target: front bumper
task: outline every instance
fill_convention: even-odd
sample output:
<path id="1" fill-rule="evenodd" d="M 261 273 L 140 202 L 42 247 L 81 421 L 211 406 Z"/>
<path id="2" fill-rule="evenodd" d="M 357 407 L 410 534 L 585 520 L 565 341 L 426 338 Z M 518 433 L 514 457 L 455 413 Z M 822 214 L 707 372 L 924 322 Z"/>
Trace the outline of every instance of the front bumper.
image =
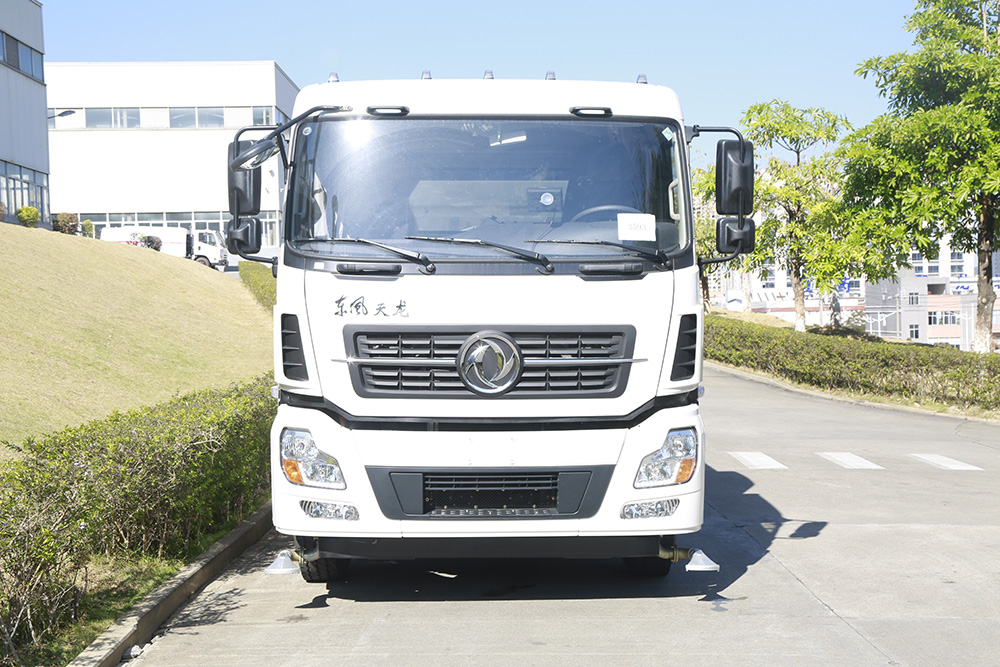
<path id="1" fill-rule="evenodd" d="M 436 556 L 463 553 L 463 540 L 475 539 L 479 551 L 484 543 L 499 554 L 511 550 L 523 554 L 539 550 L 543 556 L 562 553 L 626 555 L 653 552 L 658 536 L 694 532 L 702 526 L 704 497 L 704 431 L 697 404 L 661 410 L 632 428 L 552 431 L 464 431 L 430 432 L 346 429 L 320 410 L 281 405 L 272 430 L 272 501 L 274 525 L 279 532 L 306 538 L 335 538 L 339 541 L 325 541 L 324 553 L 370 557 L 400 557 L 399 553 L 430 553 Z M 515 511 L 499 507 L 463 508 L 459 511 L 426 511 L 424 487 L 419 486 L 425 474 L 444 471 L 461 475 L 499 475 L 527 473 L 552 473 L 560 501 L 545 511 Z M 282 473 L 277 444 L 283 427 L 309 430 L 319 448 L 339 461 L 347 486 L 343 491 L 291 484 Z M 683 484 L 636 490 L 633 483 L 641 459 L 659 447 L 670 429 L 693 427 L 699 435 L 698 465 L 691 480 Z M 677 506 L 669 516 L 625 519 L 621 514 L 625 504 L 664 499 Z M 303 507 L 316 502 L 355 507 L 357 520 L 311 516 Z M 628 540 L 606 541 L 602 538 L 637 538 L 631 545 Z M 581 537 L 594 540 L 556 540 Z"/>

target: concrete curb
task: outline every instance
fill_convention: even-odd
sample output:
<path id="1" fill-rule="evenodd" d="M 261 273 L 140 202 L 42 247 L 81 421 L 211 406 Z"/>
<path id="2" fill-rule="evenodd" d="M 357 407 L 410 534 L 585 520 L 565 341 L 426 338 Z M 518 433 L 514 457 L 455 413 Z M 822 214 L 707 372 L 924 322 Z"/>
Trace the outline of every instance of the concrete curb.
<path id="1" fill-rule="evenodd" d="M 765 375 L 758 374 L 706 359 L 703 363 L 705 367 L 731 374 L 744 379 L 765 384 L 787 391 L 824 399 L 866 407 L 925 415 L 942 417 L 962 421 L 967 421 L 998 425 L 1000 421 L 978 417 L 937 411 L 918 407 L 870 401 L 842 396 L 825 392 L 819 389 L 810 389 L 799 386 Z"/>
<path id="2" fill-rule="evenodd" d="M 210 581 L 247 548 L 261 539 L 272 527 L 271 502 L 246 519 L 172 578 L 158 587 L 107 629 L 70 663 L 68 667 L 113 667 L 122 661 L 124 653 L 130 646 L 146 644 L 166 620 L 203 586 Z"/>

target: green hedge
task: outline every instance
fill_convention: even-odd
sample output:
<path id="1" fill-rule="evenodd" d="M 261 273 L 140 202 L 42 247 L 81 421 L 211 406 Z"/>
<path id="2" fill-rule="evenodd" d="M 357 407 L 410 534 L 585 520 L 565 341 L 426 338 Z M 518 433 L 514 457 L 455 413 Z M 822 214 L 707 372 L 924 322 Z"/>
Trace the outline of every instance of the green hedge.
<path id="1" fill-rule="evenodd" d="M 260 304 L 270 311 L 276 302 L 276 282 L 270 265 L 251 261 L 240 261 L 239 266 L 239 273 L 242 281 Z"/>
<path id="2" fill-rule="evenodd" d="M 1000 405 L 1000 356 L 963 352 L 950 348 L 873 342 L 799 332 L 710 315 L 705 319 L 705 357 L 718 361 L 817 387 L 912 400 L 924 403 L 937 403 L 966 408 L 974 407 L 986 410 L 997 410 Z"/>
<path id="3" fill-rule="evenodd" d="M 35 644 L 63 622 L 74 617 L 85 582 L 85 564 L 92 553 L 184 555 L 189 544 L 214 531 L 234 517 L 242 517 L 255 509 L 269 487 L 269 431 L 277 406 L 269 393 L 273 380 L 269 374 L 224 390 L 197 391 L 157 406 L 141 408 L 37 438 L 29 438 L 18 446 L 19 457 L 0 466 L 0 643 L 3 647 L 1 664 L 18 664 L 17 648 Z"/>

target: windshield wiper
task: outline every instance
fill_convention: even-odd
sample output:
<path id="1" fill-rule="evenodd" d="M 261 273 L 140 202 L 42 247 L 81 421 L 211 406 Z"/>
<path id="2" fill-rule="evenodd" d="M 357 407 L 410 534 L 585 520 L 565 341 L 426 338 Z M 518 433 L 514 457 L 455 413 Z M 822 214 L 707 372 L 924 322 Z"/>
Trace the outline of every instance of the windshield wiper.
<path id="1" fill-rule="evenodd" d="M 335 238 L 330 240 L 331 242 L 344 243 L 358 243 L 379 248 L 397 256 L 422 265 L 426 273 L 433 274 L 436 270 L 436 266 L 424 255 L 418 252 L 414 252 L 399 248 L 376 241 L 359 238 Z"/>
<path id="2" fill-rule="evenodd" d="M 556 240 L 538 239 L 525 242 L 534 243 L 567 244 L 578 245 L 598 245 L 615 247 L 630 251 L 632 253 L 668 268 L 671 263 L 665 252 L 661 250 L 653 251 L 635 246 L 610 241 L 598 240 Z"/>
<path id="3" fill-rule="evenodd" d="M 406 239 L 457 244 L 462 245 L 473 245 L 492 248 L 504 251 L 525 260 L 539 265 L 544 269 L 545 273 L 550 273 L 554 272 L 554 267 L 551 261 L 546 257 L 539 253 L 534 253 L 520 249 L 484 240 L 476 239 L 468 239 L 445 237 L 407 236 Z"/>

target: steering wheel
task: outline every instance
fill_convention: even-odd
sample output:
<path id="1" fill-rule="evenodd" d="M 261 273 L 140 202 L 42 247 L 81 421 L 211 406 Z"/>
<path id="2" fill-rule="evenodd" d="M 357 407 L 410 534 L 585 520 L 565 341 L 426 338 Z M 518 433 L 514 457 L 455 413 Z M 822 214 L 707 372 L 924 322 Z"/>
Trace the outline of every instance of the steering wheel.
<path id="1" fill-rule="evenodd" d="M 614 211 L 621 212 L 642 213 L 639 210 L 629 206 L 621 205 L 601 205 L 588 208 L 581 211 L 572 217 L 569 222 L 575 222 L 582 218 L 597 213 Z"/>

